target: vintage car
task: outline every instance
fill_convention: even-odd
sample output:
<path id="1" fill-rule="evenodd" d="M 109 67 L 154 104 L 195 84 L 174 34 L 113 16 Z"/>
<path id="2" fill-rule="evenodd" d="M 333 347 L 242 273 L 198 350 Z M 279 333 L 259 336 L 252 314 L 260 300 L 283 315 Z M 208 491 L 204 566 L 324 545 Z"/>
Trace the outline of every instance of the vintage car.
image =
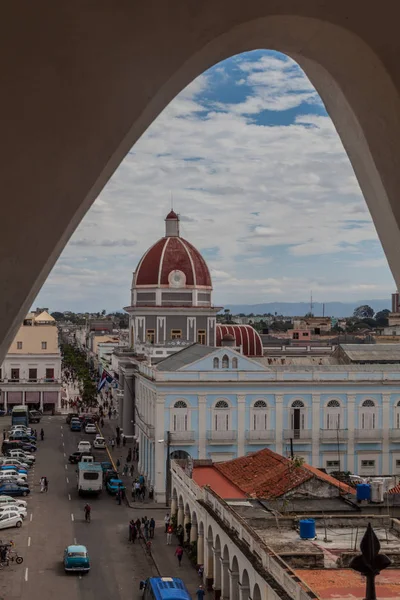
<path id="1" fill-rule="evenodd" d="M 116 494 L 118 490 L 125 490 L 125 488 L 124 484 L 122 480 L 118 478 L 112 478 L 107 481 L 106 486 L 107 491 L 111 494 L 114 495 Z"/>
<path id="2" fill-rule="evenodd" d="M 69 545 L 64 551 L 63 564 L 64 562 L 64 570 L 67 572 L 82 572 L 87 573 L 90 569 L 90 559 L 86 547 L 82 545 Z"/>

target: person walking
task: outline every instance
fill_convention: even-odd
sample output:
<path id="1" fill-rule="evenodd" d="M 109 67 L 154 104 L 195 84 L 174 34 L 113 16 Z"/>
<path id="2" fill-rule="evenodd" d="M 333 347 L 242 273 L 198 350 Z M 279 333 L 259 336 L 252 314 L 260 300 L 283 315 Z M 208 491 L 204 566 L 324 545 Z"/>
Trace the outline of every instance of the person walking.
<path id="1" fill-rule="evenodd" d="M 40 480 L 40 491 L 42 494 L 45 490 L 45 478 L 43 475 Z"/>
<path id="2" fill-rule="evenodd" d="M 169 524 L 167 528 L 167 545 L 171 545 L 172 544 L 172 540 L 173 528 L 171 524 Z"/>
<path id="3" fill-rule="evenodd" d="M 104 427 L 104 421 L 103 417 L 101 417 L 100 423 L 101 425 L 102 430 Z"/>
<path id="4" fill-rule="evenodd" d="M 44 492 L 48 493 L 48 483 L 49 483 L 47 478 L 45 475 L 44 480 Z"/>
<path id="5" fill-rule="evenodd" d="M 181 567 L 181 563 L 184 550 L 183 549 L 181 545 L 178 545 L 176 549 L 175 554 L 177 556 L 178 562 L 179 567 Z"/>
<path id="6" fill-rule="evenodd" d="M 124 434 L 122 437 L 122 442 L 124 448 L 126 445 L 126 437 Z"/>
<path id="7" fill-rule="evenodd" d="M 170 515 L 171 514 L 167 513 L 164 518 L 165 529 L 165 533 L 167 533 L 168 527 L 170 524 Z"/>
<path id="8" fill-rule="evenodd" d="M 155 521 L 153 517 L 150 519 L 149 526 L 149 534 L 150 538 L 154 538 L 155 526 Z"/>
<path id="9" fill-rule="evenodd" d="M 132 543 L 134 544 L 136 540 L 137 536 L 137 528 L 135 523 L 133 521 L 132 534 Z"/>
<path id="10" fill-rule="evenodd" d="M 121 439 L 119 435 L 116 438 L 117 449 L 118 447 L 119 449 L 120 445 Z"/>
<path id="11" fill-rule="evenodd" d="M 116 462 L 117 472 L 119 472 L 119 470 L 120 464 L 121 464 L 119 459 L 118 458 Z"/>
<path id="12" fill-rule="evenodd" d="M 111 446 L 112 450 L 114 450 L 115 444 L 115 440 L 113 437 L 111 440 Z"/>
<path id="13" fill-rule="evenodd" d="M 43 427 L 40 432 L 41 441 L 45 440 L 44 439 L 44 432 Z"/>
<path id="14" fill-rule="evenodd" d="M 133 479 L 134 473 L 134 467 L 133 463 L 130 467 L 130 475 Z"/>
<path id="15" fill-rule="evenodd" d="M 204 588 L 202 584 L 200 584 L 196 592 L 196 596 L 197 600 L 204 600 L 205 592 Z"/>
<path id="16" fill-rule="evenodd" d="M 178 540 L 180 546 L 183 546 L 184 540 L 184 530 L 182 525 L 179 525 L 177 528 L 176 533 Z"/>
<path id="17" fill-rule="evenodd" d="M 128 465 L 126 462 L 123 468 L 123 475 L 126 476 L 128 475 Z"/>
<path id="18" fill-rule="evenodd" d="M 119 437 L 120 435 L 120 428 L 117 424 L 116 429 L 116 436 Z"/>
<path id="19" fill-rule="evenodd" d="M 149 525 L 150 523 L 146 516 L 145 518 L 144 527 L 144 531 L 145 539 L 148 539 L 149 537 Z"/>
<path id="20" fill-rule="evenodd" d="M 133 520 L 130 520 L 128 527 L 128 541 L 131 542 L 132 540 L 132 529 L 135 525 Z"/>

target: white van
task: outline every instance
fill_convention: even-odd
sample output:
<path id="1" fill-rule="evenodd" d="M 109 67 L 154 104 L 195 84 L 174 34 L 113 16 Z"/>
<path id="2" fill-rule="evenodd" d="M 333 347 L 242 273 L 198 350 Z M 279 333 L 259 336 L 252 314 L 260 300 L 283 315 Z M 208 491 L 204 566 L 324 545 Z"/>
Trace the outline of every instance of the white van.
<path id="1" fill-rule="evenodd" d="M 86 494 L 99 494 L 102 490 L 103 471 L 100 463 L 85 463 L 81 461 L 78 463 L 77 480 L 77 486 L 79 495 Z"/>
<path id="2" fill-rule="evenodd" d="M 78 451 L 83 452 L 90 452 L 91 450 L 91 443 L 88 441 L 80 441 L 78 444 Z"/>

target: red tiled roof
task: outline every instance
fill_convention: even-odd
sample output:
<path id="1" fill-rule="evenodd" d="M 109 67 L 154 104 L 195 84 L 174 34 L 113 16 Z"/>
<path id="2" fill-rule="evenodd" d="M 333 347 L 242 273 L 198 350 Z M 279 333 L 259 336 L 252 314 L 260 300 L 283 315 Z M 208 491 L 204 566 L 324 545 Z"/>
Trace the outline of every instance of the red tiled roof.
<path id="1" fill-rule="evenodd" d="M 201 466 L 197 467 L 194 467 L 192 475 L 193 480 L 201 487 L 207 485 L 223 499 L 238 499 L 245 498 L 246 494 L 230 481 L 221 473 L 214 468 L 214 466 Z"/>
<path id="2" fill-rule="evenodd" d="M 217 463 L 213 466 L 241 490 L 251 497 L 268 499 L 280 497 L 312 478 L 316 477 L 342 490 L 346 493 L 355 493 L 352 488 L 340 482 L 331 476 L 323 473 L 317 469 L 308 465 L 294 466 L 292 461 L 268 449 L 263 449 L 258 452 L 223 463 Z"/>

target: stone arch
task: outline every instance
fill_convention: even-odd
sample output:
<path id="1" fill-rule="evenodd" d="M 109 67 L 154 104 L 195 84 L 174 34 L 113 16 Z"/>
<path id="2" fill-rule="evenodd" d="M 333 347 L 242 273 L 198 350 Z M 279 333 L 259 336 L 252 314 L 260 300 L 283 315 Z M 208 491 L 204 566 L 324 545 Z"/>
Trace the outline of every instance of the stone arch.
<path id="1" fill-rule="evenodd" d="M 231 581 L 232 583 L 230 591 L 230 600 L 239 600 L 239 564 L 236 555 L 232 558 L 231 571 Z"/>
<path id="2" fill-rule="evenodd" d="M 253 589 L 252 600 L 261 600 L 261 592 L 258 584 L 256 582 Z"/>
<path id="3" fill-rule="evenodd" d="M 229 582 L 230 578 L 229 576 L 230 564 L 230 559 L 229 550 L 226 544 L 223 549 L 222 555 L 221 568 L 222 571 L 221 576 L 221 596 L 224 598 L 230 598 L 230 586 Z"/>
<path id="4" fill-rule="evenodd" d="M 190 458 L 190 454 L 187 452 L 183 450 L 175 450 L 170 453 L 170 456 L 171 460 L 187 460 Z"/>
<path id="5" fill-rule="evenodd" d="M 248 573 L 246 569 L 244 569 L 241 576 L 240 580 L 241 600 L 247 600 L 250 596 L 250 581 Z"/>

